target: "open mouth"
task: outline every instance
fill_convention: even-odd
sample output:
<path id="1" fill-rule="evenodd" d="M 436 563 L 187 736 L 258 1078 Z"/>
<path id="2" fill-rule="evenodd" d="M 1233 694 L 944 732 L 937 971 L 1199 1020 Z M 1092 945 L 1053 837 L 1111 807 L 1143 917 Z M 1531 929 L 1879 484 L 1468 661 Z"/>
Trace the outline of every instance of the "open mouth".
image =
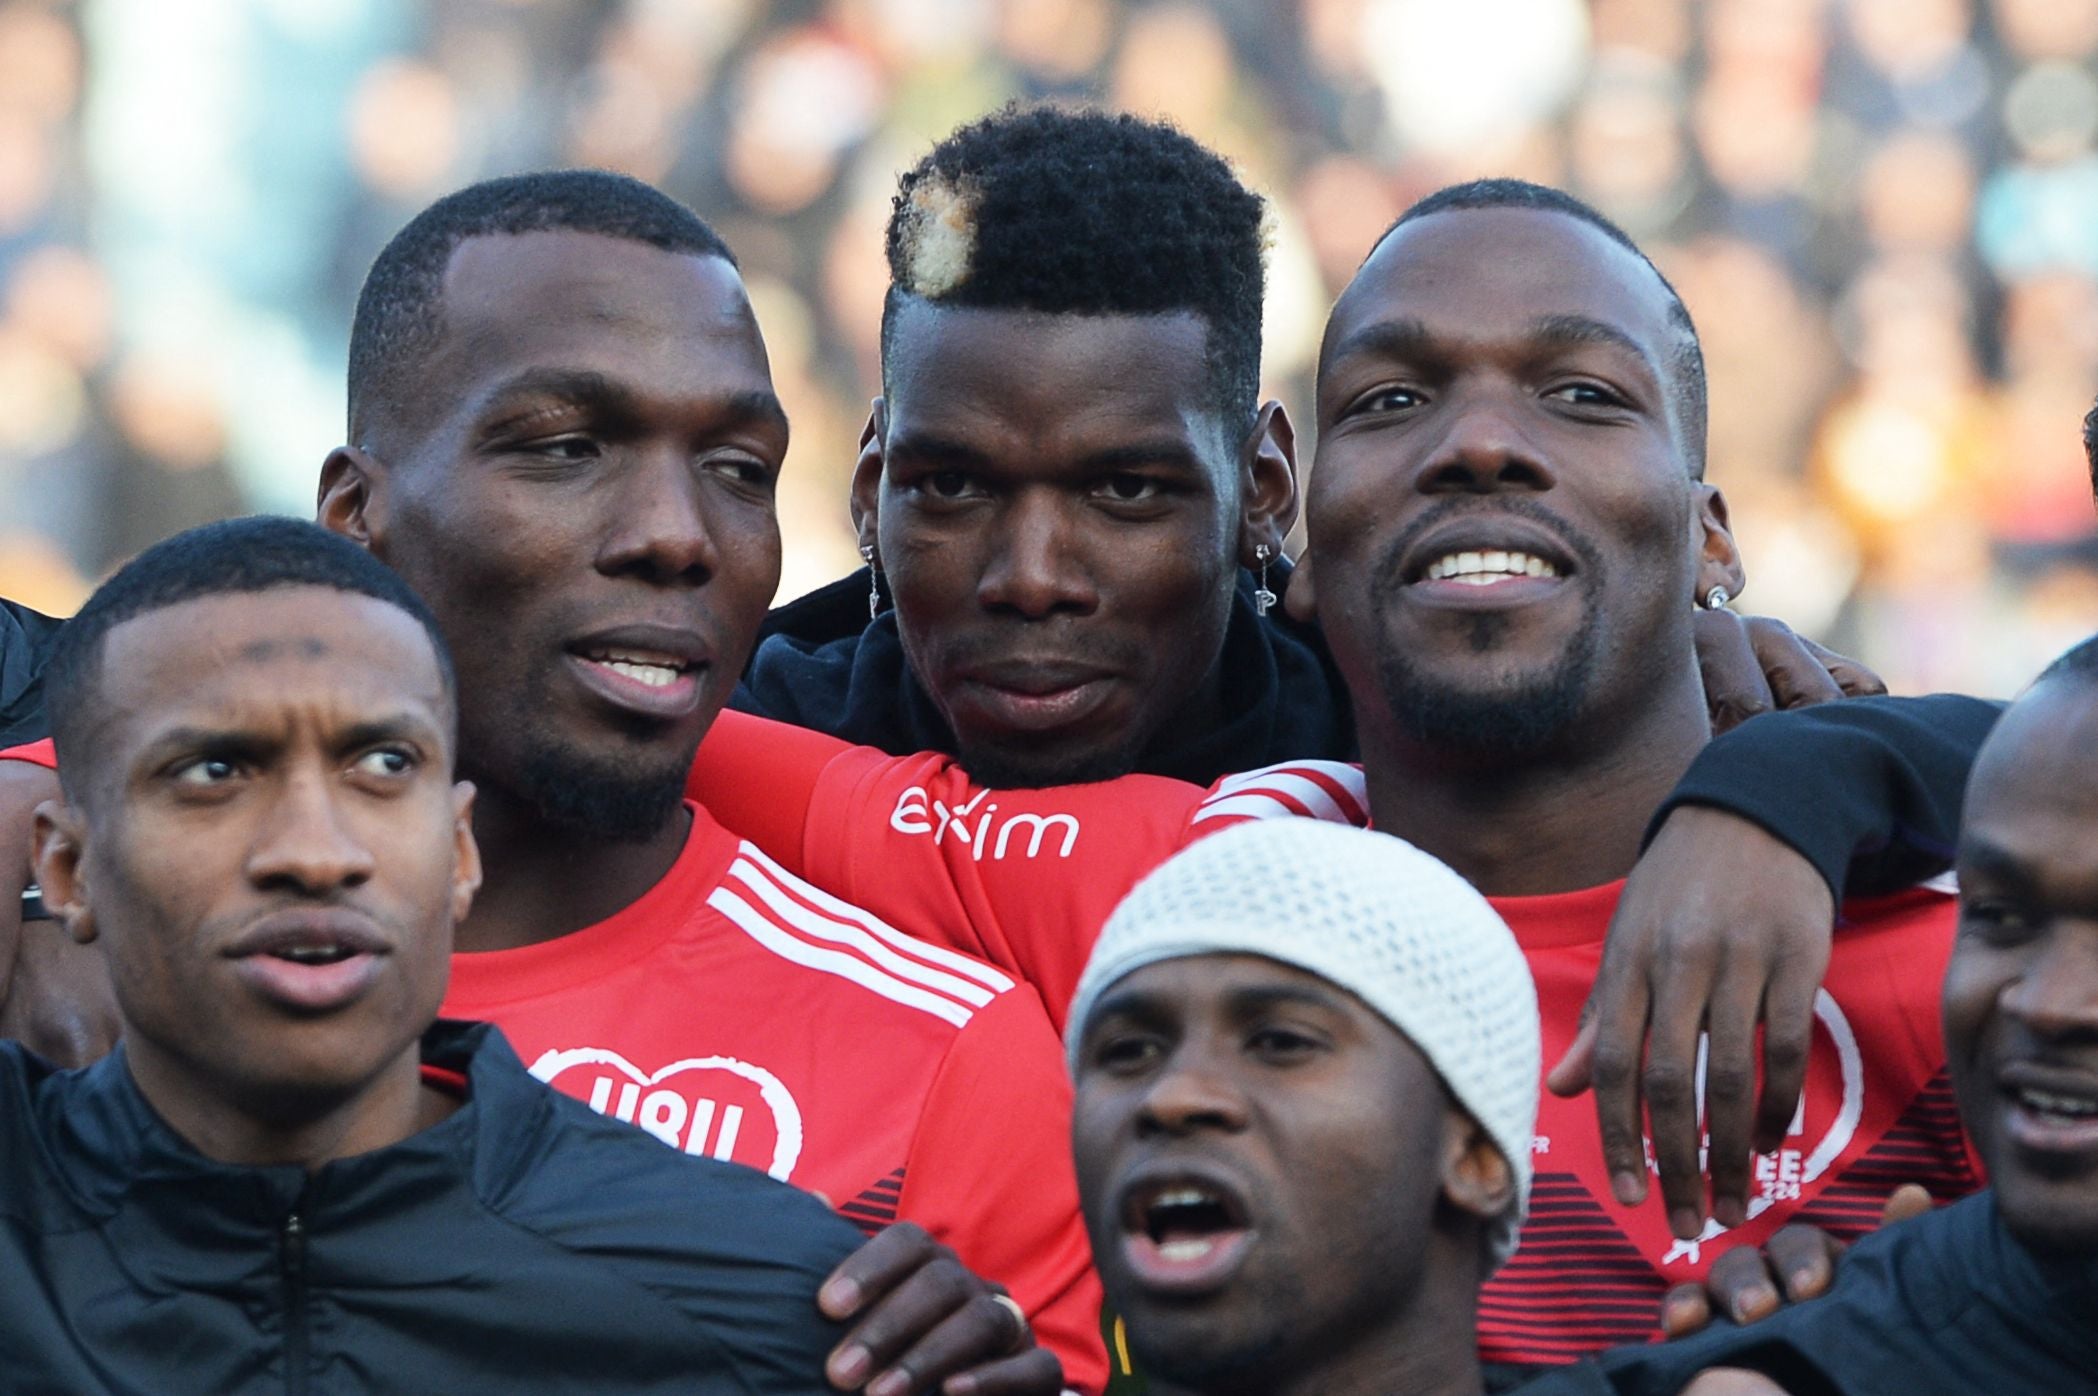
<path id="1" fill-rule="evenodd" d="M 1422 579 L 1428 581 L 1445 581 L 1474 586 L 1487 586 L 1517 578 L 1552 578 L 1560 575 L 1558 567 L 1550 560 L 1530 553 L 1513 550 L 1468 550 L 1445 554 L 1432 560 L 1422 573 Z"/>
<path id="2" fill-rule="evenodd" d="M 1123 1258 L 1136 1279 L 1148 1290 L 1184 1293 L 1212 1291 L 1227 1283 L 1237 1268 L 1252 1235 L 1244 1206 L 1232 1190 L 1203 1180 L 1181 1178 L 1138 1186 L 1127 1193 L 1123 1213 Z"/>
<path id="3" fill-rule="evenodd" d="M 274 947 L 261 953 L 301 965 L 314 966 L 334 964 L 366 952 L 343 942 L 330 940 Z"/>
<path id="4" fill-rule="evenodd" d="M 2043 1123 L 2070 1125 L 2098 1121 L 2098 1096 L 2067 1093 L 2030 1087 L 2016 1087 L 2010 1093 L 2013 1100 L 2029 1114 Z"/>
<path id="5" fill-rule="evenodd" d="M 623 648 L 584 649 L 580 657 L 586 661 L 622 678 L 652 689 L 666 689 L 697 669 L 698 663 L 663 654 Z"/>

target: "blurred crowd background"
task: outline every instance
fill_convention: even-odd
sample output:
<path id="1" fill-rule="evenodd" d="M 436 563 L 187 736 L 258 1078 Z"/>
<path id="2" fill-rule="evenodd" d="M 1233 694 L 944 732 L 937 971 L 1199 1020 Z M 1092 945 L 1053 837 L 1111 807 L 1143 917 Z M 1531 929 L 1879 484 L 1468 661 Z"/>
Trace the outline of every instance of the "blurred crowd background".
<path id="1" fill-rule="evenodd" d="M 789 596 L 854 566 L 843 486 L 876 377 L 882 230 L 896 174 L 945 131 L 1014 97 L 1094 100 L 1169 118 L 1227 155 L 1275 207 L 1265 375 L 1307 428 L 1310 365 L 1325 308 L 1377 234 L 1413 198 L 1453 179 L 1503 172 L 1568 186 L 1620 221 L 1678 283 L 1701 326 L 1712 379 L 1711 478 L 1727 492 L 1752 575 L 1744 604 L 1871 661 L 1898 688 L 2010 692 L 2051 654 L 2098 627 L 2098 529 L 2078 426 L 2098 387 L 2098 0 L 917 0 L 0 0 L 0 592 L 60 612 L 129 553 L 179 527 L 251 509 L 309 512 L 317 463 L 340 436 L 346 331 L 362 270 L 393 230 L 436 195 L 481 176 L 566 163 L 619 168 L 661 185 L 712 220 L 742 257 L 795 430 L 782 504 Z"/>

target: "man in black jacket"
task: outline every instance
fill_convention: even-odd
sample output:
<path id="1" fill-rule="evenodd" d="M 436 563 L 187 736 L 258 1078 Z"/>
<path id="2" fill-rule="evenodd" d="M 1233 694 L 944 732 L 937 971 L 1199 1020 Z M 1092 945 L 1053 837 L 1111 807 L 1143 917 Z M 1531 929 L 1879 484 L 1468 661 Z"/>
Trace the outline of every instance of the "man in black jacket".
<path id="1" fill-rule="evenodd" d="M 817 1315 L 816 1287 L 861 1238 L 815 1199 L 751 1170 L 684 1156 L 543 1088 L 490 1027 L 432 1022 L 444 990 L 452 930 L 480 883 L 468 783 L 453 781 L 455 704 L 449 660 L 430 613 L 397 576 L 356 546 L 304 523 L 260 518 L 207 527 L 152 548 L 103 587 L 65 631 L 49 670 L 65 798 L 37 815 L 37 873 L 69 934 L 103 943 L 123 1020 L 124 1044 L 92 1069 L 61 1074 L 9 1043 L 0 1050 L 0 1368 L 11 1391 L 124 1392 L 373 1391 L 818 1391 L 835 1329 Z"/>

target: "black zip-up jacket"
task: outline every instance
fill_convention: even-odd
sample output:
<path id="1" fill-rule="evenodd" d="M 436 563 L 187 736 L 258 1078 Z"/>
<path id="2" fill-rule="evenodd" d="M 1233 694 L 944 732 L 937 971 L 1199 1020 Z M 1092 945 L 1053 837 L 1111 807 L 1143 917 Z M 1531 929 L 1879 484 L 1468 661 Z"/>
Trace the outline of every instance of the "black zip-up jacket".
<path id="1" fill-rule="evenodd" d="M 200 1156 L 161 1121 L 133 1085 L 122 1049 L 81 1072 L 60 1072 L 12 1043 L 0 1043 L 0 1390 L 12 1396 L 245 1396 L 249 1393 L 815 1393 L 826 1389 L 820 1365 L 839 1335 L 815 1307 L 819 1283 L 864 1238 L 812 1197 L 741 1166 L 685 1156 L 536 1082 L 489 1025 L 438 1022 L 423 1040 L 424 1063 L 466 1076 L 466 1103 L 448 1119 L 392 1147 L 305 1170 L 227 1166 Z"/>

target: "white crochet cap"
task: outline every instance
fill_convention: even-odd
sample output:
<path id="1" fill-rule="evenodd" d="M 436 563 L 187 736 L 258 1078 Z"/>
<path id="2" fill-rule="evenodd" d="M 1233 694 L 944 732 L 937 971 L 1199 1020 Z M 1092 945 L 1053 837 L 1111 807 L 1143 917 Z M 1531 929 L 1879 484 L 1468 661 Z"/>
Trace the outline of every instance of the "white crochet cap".
<path id="1" fill-rule="evenodd" d="M 1399 1030 L 1431 1063 L 1453 1095 L 1498 1145 L 1518 1182 L 1515 1204 L 1492 1230 L 1490 1266 L 1512 1254 L 1527 1205 L 1541 1063 L 1538 1009 L 1532 979 L 1511 931 L 1484 898 L 1450 867 L 1397 837 L 1306 818 L 1275 818 L 1239 825 L 1196 843 L 1161 865 L 1134 888 L 1108 919 L 1081 978 L 1067 1022 L 1067 1052 L 1074 1073 L 1087 1020 L 1104 991 L 1135 970 L 1166 960 L 1207 954 L 1248 953 L 1303 969 L 1347 990 Z"/>

